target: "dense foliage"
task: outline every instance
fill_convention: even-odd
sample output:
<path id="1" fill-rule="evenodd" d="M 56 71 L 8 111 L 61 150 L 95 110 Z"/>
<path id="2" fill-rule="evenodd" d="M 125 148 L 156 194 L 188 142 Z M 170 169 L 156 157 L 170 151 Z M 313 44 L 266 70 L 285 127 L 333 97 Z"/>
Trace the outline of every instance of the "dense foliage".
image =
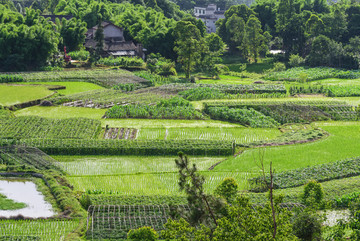
<path id="1" fill-rule="evenodd" d="M 234 122 L 252 127 L 269 128 L 275 127 L 279 125 L 275 120 L 270 117 L 263 114 L 251 108 L 249 109 L 237 109 L 225 107 L 211 107 L 207 109 L 207 113 L 209 114 L 212 119 L 224 120 Z"/>
<path id="2" fill-rule="evenodd" d="M 330 78 L 349 79 L 355 79 L 360 77 L 360 72 L 356 71 L 347 71 L 339 69 L 329 68 L 308 68 L 308 69 L 302 67 L 292 68 L 285 71 L 279 72 L 273 72 L 268 74 L 263 77 L 267 80 L 276 81 L 299 81 L 303 80 L 301 75 L 305 75 L 305 81 L 311 81 Z"/>
<path id="3" fill-rule="evenodd" d="M 115 140 L 96 140 L 74 139 L 24 139 L 19 142 L 36 147 L 49 154 L 56 155 L 151 155 L 155 156 L 168 155 L 176 155 L 180 151 L 190 155 L 224 155 L 224 156 L 233 154 L 233 147 L 232 142 L 228 141 L 195 140 Z"/>
<path id="4" fill-rule="evenodd" d="M 309 122 L 323 120 L 358 120 L 358 110 L 352 106 L 344 103 L 338 102 L 304 101 L 287 101 L 287 104 L 283 101 L 270 101 L 247 101 L 237 102 L 233 101 L 229 102 L 223 102 L 205 103 L 205 112 L 214 107 L 225 107 L 237 109 L 249 109 L 251 108 L 263 114 L 272 118 L 276 121 L 282 124 L 289 123 L 294 123 Z"/>
<path id="5" fill-rule="evenodd" d="M 181 98 L 176 97 L 166 100 L 162 100 L 154 106 L 150 105 L 124 105 L 122 106 L 116 105 L 108 110 L 105 114 L 105 118 L 142 118 L 165 119 L 202 119 L 204 118 L 200 112 L 196 111 L 194 107 L 189 103 L 191 102 Z"/>

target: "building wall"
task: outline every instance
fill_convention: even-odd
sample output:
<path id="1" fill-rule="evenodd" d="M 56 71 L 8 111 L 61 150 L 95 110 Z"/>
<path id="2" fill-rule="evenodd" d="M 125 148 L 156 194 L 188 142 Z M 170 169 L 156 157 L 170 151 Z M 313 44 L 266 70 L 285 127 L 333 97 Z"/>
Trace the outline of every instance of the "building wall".
<path id="1" fill-rule="evenodd" d="M 206 8 L 200 7 L 194 7 L 194 15 L 197 17 L 201 15 L 205 15 L 206 11 Z"/>
<path id="2" fill-rule="evenodd" d="M 120 29 L 112 25 L 109 25 L 105 27 L 103 32 L 104 34 L 104 38 L 108 38 L 119 37 L 123 38 L 123 31 Z"/>

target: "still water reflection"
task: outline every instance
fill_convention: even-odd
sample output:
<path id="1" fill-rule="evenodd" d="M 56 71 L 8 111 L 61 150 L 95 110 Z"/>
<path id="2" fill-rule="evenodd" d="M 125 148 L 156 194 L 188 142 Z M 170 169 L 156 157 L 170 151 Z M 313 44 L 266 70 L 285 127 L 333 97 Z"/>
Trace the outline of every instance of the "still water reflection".
<path id="1" fill-rule="evenodd" d="M 24 203 L 28 206 L 22 209 L 14 210 L 0 210 L 0 216 L 6 217 L 15 216 L 20 214 L 26 217 L 36 218 L 43 217 L 50 217 L 54 215 L 51 204 L 45 201 L 42 193 L 36 190 L 36 186 L 33 182 L 26 180 L 21 181 L 17 179 L 15 180 L 0 180 L 0 193 L 5 195 L 6 197 L 15 201 Z"/>

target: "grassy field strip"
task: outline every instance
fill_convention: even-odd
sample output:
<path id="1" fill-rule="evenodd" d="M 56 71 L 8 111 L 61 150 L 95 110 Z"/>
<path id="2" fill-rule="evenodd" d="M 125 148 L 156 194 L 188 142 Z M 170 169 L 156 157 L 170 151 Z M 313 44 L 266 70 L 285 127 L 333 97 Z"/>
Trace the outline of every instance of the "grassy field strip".
<path id="1" fill-rule="evenodd" d="M 113 127 L 124 127 L 140 129 L 141 128 L 197 128 L 201 127 L 206 128 L 211 127 L 215 128 L 226 127 L 244 127 L 238 124 L 235 124 L 222 121 L 208 120 L 179 120 L 159 119 L 155 120 L 149 119 L 102 119 L 101 122 L 104 127 L 107 125 Z"/>
<path id="2" fill-rule="evenodd" d="M 324 79 L 320 80 L 312 81 L 312 83 L 317 83 L 327 85 L 360 85 L 360 78 L 356 79 L 342 79 L 334 78 L 330 78 L 328 79 Z"/>
<path id="3" fill-rule="evenodd" d="M 140 157 L 142 156 L 53 156 L 53 158 L 60 162 L 64 170 L 70 175 L 78 175 L 82 176 L 89 175 L 108 175 L 121 174 L 144 173 L 167 172 L 176 172 L 177 170 L 175 163 L 176 156 L 162 157 L 146 156 Z M 194 157 L 189 160 L 196 164 L 199 171 L 205 171 L 213 165 L 226 159 L 223 157 Z"/>
<path id="4" fill-rule="evenodd" d="M 97 192 L 109 194 L 134 195 L 182 195 L 179 193 L 178 180 L 178 172 L 172 173 L 143 174 L 131 175 L 96 176 L 67 177 L 68 179 L 75 189 L 76 190 L 87 192 Z M 206 192 L 211 193 L 220 182 L 226 177 L 232 177 L 236 179 L 240 189 L 246 189 L 248 188 L 246 180 L 256 175 L 258 173 L 236 172 L 216 172 L 211 171 L 207 172 L 199 172 L 206 177 L 206 181 L 204 186 Z"/>
<path id="5" fill-rule="evenodd" d="M 238 143 L 248 143 L 257 141 L 262 140 L 267 140 L 275 138 L 281 134 L 279 130 L 277 129 L 251 128 L 225 128 L 219 127 L 221 128 L 167 128 L 169 129 L 162 128 L 158 129 L 152 128 L 144 128 L 139 131 L 137 139 L 161 139 L 174 140 L 193 139 L 216 140 L 234 140 Z"/>
<path id="6" fill-rule="evenodd" d="M 79 225 L 79 221 L 73 220 L 11 220 L 0 220 L 0 239 L 5 236 L 4 240 L 32 240 L 51 241 L 55 241 L 64 240 L 67 234 L 73 231 Z M 7 237 L 10 239 L 5 238 Z"/>
<path id="7" fill-rule="evenodd" d="M 346 123 L 342 125 L 342 122 L 332 122 L 328 123 L 317 123 L 318 126 L 330 133 L 330 136 L 322 140 L 310 143 L 275 147 L 270 147 L 265 149 L 265 166 L 269 166 L 271 160 L 276 171 L 280 171 L 310 166 L 344 159 L 352 157 L 360 156 L 360 123 L 356 123 L 350 124 Z M 215 167 L 215 171 L 232 171 L 251 172 L 259 170 L 254 164 L 254 160 L 259 160 L 259 149 L 250 149 L 235 158 L 231 158 Z"/>
<path id="8" fill-rule="evenodd" d="M 194 128 L 203 127 L 205 128 L 210 127 L 216 128 L 221 127 L 243 127 L 240 125 L 226 122 L 222 121 L 206 120 L 175 120 L 163 119 L 159 120 L 145 119 L 101 119 L 105 113 L 107 109 L 100 109 L 77 107 L 68 107 L 64 106 L 50 107 L 46 107 L 35 106 L 23 109 L 14 112 L 16 116 L 38 116 L 42 117 L 63 119 L 64 118 L 81 117 L 101 120 L 103 128 L 107 125 L 111 127 L 124 127 L 140 129 L 141 128 L 173 128 L 180 127 L 178 128 L 192 127 Z"/>
<path id="9" fill-rule="evenodd" d="M 15 112 L 16 117 L 17 116 L 37 116 L 49 118 L 55 118 L 60 119 L 77 117 L 81 117 L 93 119 L 99 119 L 99 121 L 104 114 L 105 114 L 106 110 L 107 109 L 98 109 L 78 107 L 67 107 L 63 106 L 51 107 L 46 107 L 34 106 L 28 108 L 22 109 Z"/>
<path id="10" fill-rule="evenodd" d="M 14 85 L 0 84 L 0 105 L 5 106 L 9 106 L 26 102 L 44 98 L 54 93 L 54 92 L 49 90 L 44 86 L 32 86 L 18 85 Z"/>
<path id="11" fill-rule="evenodd" d="M 193 101 L 191 102 L 195 108 L 196 109 L 202 110 L 204 106 L 203 105 L 205 102 L 208 103 L 226 102 L 229 103 L 236 102 L 247 103 L 266 102 L 271 101 L 273 104 L 273 102 L 286 103 L 293 103 L 307 101 L 328 101 L 330 102 L 336 100 L 341 100 L 344 98 L 339 98 L 319 97 L 307 97 L 303 98 L 293 97 L 289 97 L 287 98 L 270 98 L 246 99 L 221 99 L 209 100 Z"/>
<path id="12" fill-rule="evenodd" d="M 59 85 L 67 87 L 65 88 L 67 89 L 56 90 L 56 92 L 61 93 L 59 94 L 66 95 L 73 94 L 87 91 L 92 90 L 102 89 L 104 88 L 100 86 L 92 83 L 84 82 L 64 82 L 58 81 L 60 82 L 22 82 L 18 84 L 44 85 L 42 86 L 55 85 Z"/>

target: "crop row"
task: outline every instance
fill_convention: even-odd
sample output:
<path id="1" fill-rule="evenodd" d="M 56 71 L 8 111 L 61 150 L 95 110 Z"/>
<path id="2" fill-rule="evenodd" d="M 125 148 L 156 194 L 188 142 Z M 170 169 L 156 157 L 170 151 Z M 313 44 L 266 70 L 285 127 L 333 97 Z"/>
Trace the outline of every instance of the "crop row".
<path id="1" fill-rule="evenodd" d="M 79 220 L 0 220 L 0 240 L 29 240 L 52 241 L 56 241 L 63 240 L 67 234 L 71 232 L 79 226 Z"/>
<path id="2" fill-rule="evenodd" d="M 62 104 L 68 102 L 91 102 L 98 105 L 102 106 L 110 104 L 114 105 L 115 104 L 122 105 L 134 103 L 155 103 L 161 99 L 168 98 L 173 95 L 157 92 L 155 88 L 148 88 L 144 89 L 141 89 L 130 92 L 126 92 L 119 90 L 112 89 L 98 90 L 94 90 L 65 96 L 61 96 L 54 98 L 50 99 L 53 103 L 58 104 Z"/>
<path id="3" fill-rule="evenodd" d="M 27 117 L 21 117 L 6 119 L 0 119 L 0 137 L 13 138 L 56 138 L 63 139 L 61 138 L 84 139 L 91 139 L 96 137 L 101 129 L 101 125 L 100 121 L 91 119 L 81 118 L 57 119 L 50 119 L 33 116 Z"/>
<path id="4" fill-rule="evenodd" d="M 348 178 L 346 177 L 356 176 L 360 175 L 360 158 L 353 158 L 350 159 L 319 165 L 298 169 L 291 170 L 283 172 L 277 173 L 274 176 L 274 184 L 275 188 L 281 189 L 295 187 L 303 185 L 310 180 L 315 180 L 319 182 L 323 182 L 328 181 L 335 179 Z M 263 177 L 259 176 L 248 180 L 253 191 L 265 191 Z M 266 178 L 269 180 L 269 177 Z"/>
<path id="5" fill-rule="evenodd" d="M 247 93 L 230 94 L 224 91 L 218 89 L 207 87 L 200 87 L 192 89 L 191 89 L 179 92 L 179 95 L 186 99 L 190 101 L 195 101 L 209 99 L 221 99 L 254 98 L 276 98 L 285 97 L 286 93 L 277 92 L 267 93 L 251 93 L 245 92 Z"/>
<path id="6" fill-rule="evenodd" d="M 187 82 L 187 80 L 183 80 L 178 78 L 174 76 L 169 76 L 165 77 L 160 75 L 155 74 L 145 71 L 141 71 L 139 72 L 135 72 L 134 74 L 139 77 L 147 80 L 151 82 L 153 86 L 168 84 L 172 83 L 176 83 Z"/>
<path id="7" fill-rule="evenodd" d="M 20 75 L 2 75 L 4 74 L 0 75 L 0 83 L 18 82 L 23 82 L 24 80 L 22 76 Z"/>
<path id="8" fill-rule="evenodd" d="M 203 155 L 207 156 L 216 155 L 233 155 L 233 143 L 229 141 L 194 140 L 140 140 L 93 140 L 71 139 L 24 139 L 18 142 L 37 147 L 48 154 L 57 155 L 177 155 L 180 151 L 190 155 Z"/>
<path id="9" fill-rule="evenodd" d="M 32 72 L 20 73 L 23 78 L 25 82 L 32 82 L 47 81 L 45 82 L 54 81 L 81 81 L 93 83 L 100 85 L 107 88 L 110 88 L 115 85 L 122 83 L 140 83 L 149 85 L 151 84 L 149 81 L 134 75 L 132 73 L 125 70 L 120 69 L 98 70 L 83 70 L 61 71 L 50 71 Z M 15 73 L 10 76 L 19 75 Z"/>
<path id="10" fill-rule="evenodd" d="M 91 221 L 91 225 L 88 230 L 87 237 L 93 239 L 97 239 L 118 240 L 126 237 L 127 232 L 131 229 L 136 229 L 145 226 L 149 226 L 158 231 L 164 229 L 164 225 L 171 216 L 178 208 L 185 209 L 187 208 L 184 206 L 176 207 L 174 206 L 170 207 L 167 205 L 160 205 L 126 206 L 117 206 L 101 205 L 99 206 L 90 206 L 88 220 Z"/>
<path id="11" fill-rule="evenodd" d="M 212 119 L 229 121 L 238 123 L 244 125 L 250 126 L 254 128 L 271 128 L 275 127 L 279 125 L 274 119 L 259 112 L 251 108 L 247 109 L 237 109 L 225 107 L 210 107 L 206 109 L 206 112 Z"/>
<path id="12" fill-rule="evenodd" d="M 218 102 L 212 103 L 205 103 L 205 112 L 209 113 L 209 108 L 220 107 L 225 107 L 237 109 L 253 109 L 267 116 L 271 117 L 276 121 L 282 124 L 289 123 L 296 123 L 317 121 L 330 120 L 358 120 L 359 112 L 358 108 L 349 105 L 343 104 L 325 104 L 321 103 L 317 104 L 316 103 L 308 104 L 286 103 L 281 103 L 273 104 L 270 100 L 268 103 L 264 102 L 228 102 L 222 103 Z"/>
<path id="13" fill-rule="evenodd" d="M 47 155 L 36 148 L 31 147 L 15 146 L 5 146 L 0 148 L 0 158 L 5 164 L 10 165 L 24 165 L 28 166 L 32 168 L 34 167 L 40 170 L 53 169 L 59 169 L 60 167 L 59 163 Z"/>
<path id="14" fill-rule="evenodd" d="M 265 84 L 253 84 L 249 85 L 237 84 L 197 84 L 189 83 L 183 84 L 170 84 L 161 86 L 160 89 L 165 90 L 169 90 L 184 91 L 199 88 L 209 88 L 213 89 L 229 94 L 241 94 L 250 93 L 254 94 L 273 93 L 279 93 L 286 94 L 286 89 L 284 85 L 280 84 L 275 85 Z"/>
<path id="15" fill-rule="evenodd" d="M 105 114 L 105 118 L 139 118 L 174 119 L 204 119 L 201 113 L 195 110 L 195 109 L 190 102 L 182 98 L 176 97 L 172 97 L 174 98 L 159 100 L 161 101 L 154 106 L 144 105 L 127 105 L 119 106 L 117 105 L 109 109 Z"/>
<path id="16" fill-rule="evenodd" d="M 272 81 L 301 81 L 299 80 L 307 81 L 311 81 L 330 78 L 349 79 L 353 79 L 360 78 L 360 71 L 348 71 L 331 68 L 307 68 L 298 67 L 296 68 L 292 68 L 285 71 L 277 72 L 273 72 L 266 75 L 264 79 Z"/>
<path id="17" fill-rule="evenodd" d="M 360 96 L 360 86 L 331 86 L 316 85 L 312 86 L 304 87 L 300 87 L 294 86 L 290 87 L 289 91 L 291 95 L 300 94 L 324 94 L 330 97 L 345 97 Z"/>
<path id="18" fill-rule="evenodd" d="M 163 195 L 145 196 L 123 195 L 107 195 L 105 194 L 101 195 L 97 195 L 91 194 L 93 195 L 89 195 L 89 198 L 91 205 L 165 205 L 163 204 L 172 205 L 177 205 L 186 204 L 187 200 L 185 196 L 169 196 Z"/>
<path id="19" fill-rule="evenodd" d="M 192 107 L 184 107 L 180 106 L 170 107 L 163 107 L 144 105 L 129 105 L 121 106 L 115 105 L 106 112 L 105 115 L 106 118 L 138 118 L 161 119 L 202 119 L 204 118 L 201 113 L 197 111 Z"/>

